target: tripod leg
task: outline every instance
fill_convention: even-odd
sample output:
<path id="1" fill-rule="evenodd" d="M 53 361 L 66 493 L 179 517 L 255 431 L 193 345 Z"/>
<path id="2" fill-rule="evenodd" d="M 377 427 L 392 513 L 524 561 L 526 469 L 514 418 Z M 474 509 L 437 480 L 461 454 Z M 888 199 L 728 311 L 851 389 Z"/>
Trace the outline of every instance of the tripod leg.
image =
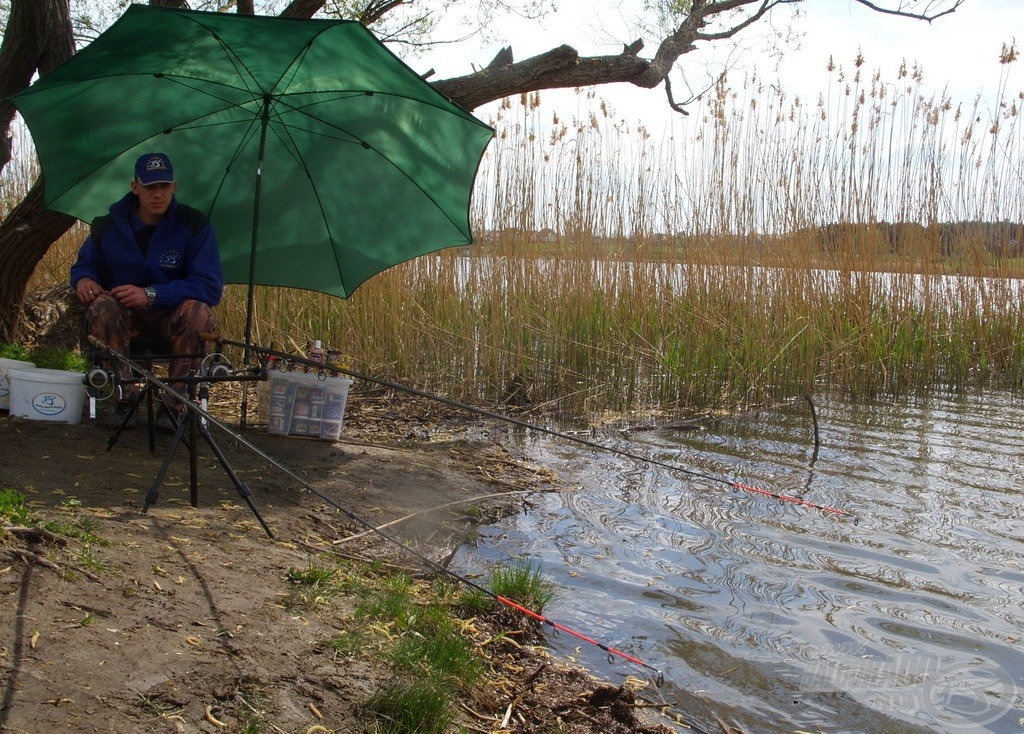
<path id="1" fill-rule="evenodd" d="M 121 434 L 126 428 L 137 411 L 141 401 L 141 393 L 138 399 L 132 401 L 126 414 L 121 423 L 108 440 L 106 451 L 111 451 L 113 447 L 117 442 Z M 151 428 L 150 439 L 150 450 L 152 453 L 155 449 L 152 443 L 152 430 Z M 151 389 L 147 386 L 144 391 Z M 149 424 L 152 425 L 152 420 Z"/>
<path id="2" fill-rule="evenodd" d="M 185 421 L 181 421 L 179 424 L 173 437 L 171 445 L 155 478 L 154 482 L 145 499 L 144 506 L 141 512 L 145 514 L 149 507 L 156 503 L 160 486 L 176 451 L 183 438 L 186 426 Z"/>
<path id="3" fill-rule="evenodd" d="M 146 393 L 147 409 L 147 425 L 149 445 L 149 449 L 151 453 L 155 453 L 155 431 L 154 427 L 155 423 L 154 393 L 151 385 L 147 384 L 145 389 Z"/>
<path id="4" fill-rule="evenodd" d="M 272 533 L 250 498 L 251 492 L 249 488 L 237 475 L 227 461 L 225 456 L 211 435 L 208 428 L 204 425 L 200 429 L 201 434 L 217 458 L 222 467 L 235 486 L 239 494 L 243 498 L 270 539 L 274 537 Z"/>
<path id="5" fill-rule="evenodd" d="M 192 507 L 198 507 L 198 482 L 197 459 L 198 447 L 197 443 L 198 433 L 198 426 L 199 420 L 197 415 L 192 411 L 188 411 L 188 416 L 182 420 L 188 423 L 188 429 L 189 437 L 188 441 L 189 455 L 190 481 L 190 503 Z"/>

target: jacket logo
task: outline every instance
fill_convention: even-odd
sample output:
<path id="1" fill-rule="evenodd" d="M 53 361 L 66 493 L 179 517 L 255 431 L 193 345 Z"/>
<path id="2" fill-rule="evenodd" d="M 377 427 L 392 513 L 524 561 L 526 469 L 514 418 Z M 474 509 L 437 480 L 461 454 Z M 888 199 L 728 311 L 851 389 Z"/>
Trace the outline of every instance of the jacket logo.
<path id="1" fill-rule="evenodd" d="M 180 266 L 182 257 L 181 252 L 171 250 L 161 254 L 159 262 L 161 269 L 176 269 Z"/>

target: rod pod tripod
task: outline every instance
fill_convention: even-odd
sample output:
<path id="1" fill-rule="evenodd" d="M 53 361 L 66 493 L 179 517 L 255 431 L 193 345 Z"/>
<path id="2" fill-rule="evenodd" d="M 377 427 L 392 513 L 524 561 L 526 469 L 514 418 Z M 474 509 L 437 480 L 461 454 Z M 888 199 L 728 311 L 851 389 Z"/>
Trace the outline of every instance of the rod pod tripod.
<path id="1" fill-rule="evenodd" d="M 238 476 L 210 432 L 207 423 L 208 413 L 195 402 L 198 384 L 201 400 L 208 398 L 208 386 L 209 382 L 266 380 L 265 373 L 242 375 L 202 376 L 193 375 L 176 381 L 184 382 L 188 385 L 187 395 L 182 394 L 157 377 L 150 371 L 140 366 L 123 354 L 91 336 L 87 339 L 96 348 L 107 351 L 110 355 L 129 368 L 151 387 L 162 390 L 177 399 L 186 409 L 184 415 L 178 420 L 171 444 L 146 496 L 141 513 L 145 514 L 151 506 L 157 502 L 160 487 L 180 444 L 185 441 L 189 454 L 190 490 L 190 503 L 194 508 L 198 503 L 198 471 L 197 452 L 198 440 L 201 436 L 267 535 L 273 539 L 273 534 L 251 499 L 251 490 Z"/>

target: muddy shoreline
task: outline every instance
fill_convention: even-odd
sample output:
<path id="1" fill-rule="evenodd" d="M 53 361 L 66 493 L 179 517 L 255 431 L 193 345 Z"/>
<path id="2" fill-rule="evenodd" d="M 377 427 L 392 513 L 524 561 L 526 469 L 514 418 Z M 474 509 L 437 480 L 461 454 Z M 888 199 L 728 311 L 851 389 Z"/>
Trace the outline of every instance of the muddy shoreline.
<path id="1" fill-rule="evenodd" d="M 250 500 L 275 537 L 270 538 L 212 453 L 199 443 L 198 507 L 189 505 L 188 451 L 182 446 L 171 459 L 155 505 L 140 513 L 171 441 L 161 433 L 151 454 L 145 429 L 126 431 L 108 451 L 110 431 L 87 422 L 73 426 L 25 420 L 0 413 L 1 486 L 27 495 L 32 513 L 51 521 L 83 520 L 96 539 L 56 544 L 6 531 L 0 536 L 5 692 L 0 718 L 3 731 L 189 732 L 242 731 L 245 722 L 259 721 L 271 732 L 368 731 L 359 703 L 394 675 L 388 665 L 370 655 L 341 656 L 324 653 L 319 642 L 350 620 L 354 600 L 338 599 L 321 609 L 295 610 L 285 605 L 289 569 L 306 567 L 312 559 L 369 560 L 418 573 L 408 558 L 352 519 L 354 514 L 440 563 L 471 536 L 474 526 L 508 512 L 521 511 L 532 492 L 564 489 L 557 477 L 510 454 L 490 436 L 495 428 L 433 406 L 377 392 L 353 393 L 339 442 L 270 435 L 256 425 L 242 435 L 305 481 L 314 492 L 260 458 L 228 434 L 211 433 L 240 479 L 251 489 Z M 470 700 L 460 702 L 460 724 L 467 731 L 665 732 L 679 730 L 641 690 L 618 689 L 550 657 L 541 644 L 487 646 L 494 681 Z M 536 673 L 526 686 L 523 670 Z"/>

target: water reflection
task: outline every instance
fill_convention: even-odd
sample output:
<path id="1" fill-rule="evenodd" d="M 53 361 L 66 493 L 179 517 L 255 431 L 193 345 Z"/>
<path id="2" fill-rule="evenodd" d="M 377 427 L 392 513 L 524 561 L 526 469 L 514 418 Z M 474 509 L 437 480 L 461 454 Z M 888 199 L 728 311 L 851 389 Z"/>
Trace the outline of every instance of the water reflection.
<path id="1" fill-rule="evenodd" d="M 579 485 L 576 492 L 540 497 L 530 514 L 506 519 L 456 558 L 455 570 L 476 569 L 497 559 L 524 556 L 540 561 L 545 573 L 568 590 L 546 611 L 556 620 L 641 657 L 666 673 L 664 695 L 689 711 L 736 721 L 749 731 L 790 732 L 795 729 L 861 732 L 928 731 L 1021 732 L 1024 713 L 1024 532 L 1022 482 L 1024 407 L 1004 395 L 935 400 L 927 404 L 818 402 L 821 444 L 815 462 L 809 412 L 797 405 L 713 423 L 703 432 L 610 433 L 601 440 L 619 449 L 851 511 L 860 522 L 767 498 L 542 436 L 525 438 L 530 455 Z M 563 647 L 605 678 L 637 674 L 637 670 L 608 665 L 600 651 Z"/>

